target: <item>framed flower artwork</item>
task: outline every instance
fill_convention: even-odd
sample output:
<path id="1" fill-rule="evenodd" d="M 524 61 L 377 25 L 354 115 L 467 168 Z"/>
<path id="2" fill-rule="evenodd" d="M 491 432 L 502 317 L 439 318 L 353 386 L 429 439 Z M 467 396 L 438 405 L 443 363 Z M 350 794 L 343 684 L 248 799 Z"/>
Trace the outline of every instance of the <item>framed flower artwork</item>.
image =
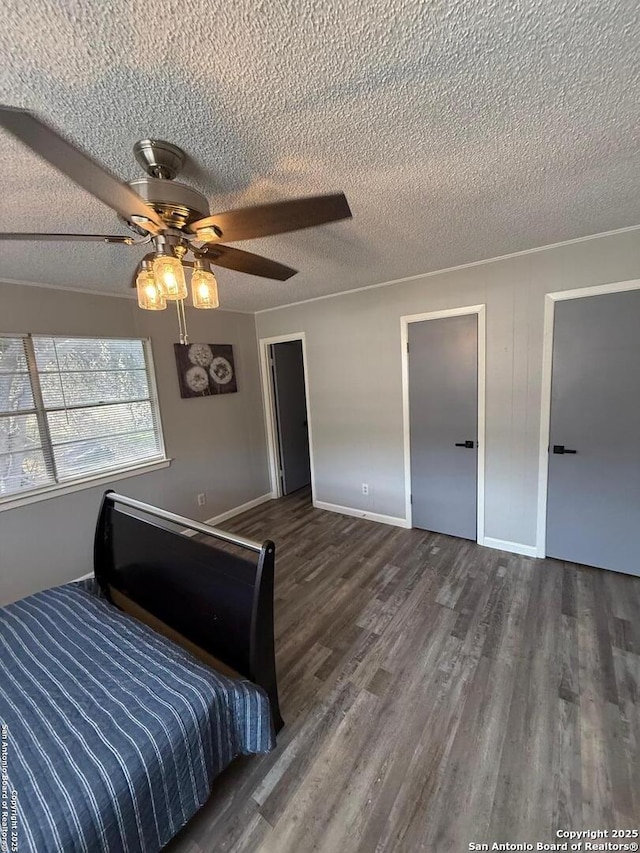
<path id="1" fill-rule="evenodd" d="M 188 398 L 212 396 L 238 392 L 232 345 L 218 344 L 192 343 L 194 344 L 174 344 L 181 398 Z"/>

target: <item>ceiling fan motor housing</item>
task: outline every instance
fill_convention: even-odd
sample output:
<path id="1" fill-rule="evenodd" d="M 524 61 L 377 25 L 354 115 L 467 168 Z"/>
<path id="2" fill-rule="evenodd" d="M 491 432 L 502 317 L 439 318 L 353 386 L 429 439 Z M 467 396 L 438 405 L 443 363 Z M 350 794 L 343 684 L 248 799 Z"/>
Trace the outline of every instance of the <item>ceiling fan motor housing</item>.
<path id="1" fill-rule="evenodd" d="M 153 208 L 170 228 L 183 229 L 191 223 L 210 215 L 208 201 L 202 194 L 187 185 L 171 180 L 146 177 L 129 182 L 131 187 L 149 206 Z M 128 223 L 137 233 L 140 229 L 135 224 Z"/>

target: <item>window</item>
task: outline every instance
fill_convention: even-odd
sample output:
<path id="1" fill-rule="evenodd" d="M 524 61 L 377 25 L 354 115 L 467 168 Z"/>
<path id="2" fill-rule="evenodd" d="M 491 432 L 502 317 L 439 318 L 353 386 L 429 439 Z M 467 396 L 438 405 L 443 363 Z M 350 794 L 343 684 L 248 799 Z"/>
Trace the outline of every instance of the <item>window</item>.
<path id="1" fill-rule="evenodd" d="M 164 459 L 164 452 L 157 401 L 153 390 L 147 342 L 140 340 L 78 338 L 27 335 L 23 336 L 0 336 L 0 499 L 74 482 L 90 477 Z"/>

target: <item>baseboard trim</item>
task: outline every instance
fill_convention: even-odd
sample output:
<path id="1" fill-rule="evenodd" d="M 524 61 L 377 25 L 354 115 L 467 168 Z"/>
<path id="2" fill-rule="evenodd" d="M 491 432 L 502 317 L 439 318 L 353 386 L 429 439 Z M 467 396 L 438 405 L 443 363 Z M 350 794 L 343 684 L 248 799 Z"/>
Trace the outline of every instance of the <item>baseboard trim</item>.
<path id="1" fill-rule="evenodd" d="M 253 508 L 274 498 L 276 496 L 271 492 L 260 496 L 251 500 L 208 519 L 202 522 L 213 527 L 231 518 L 241 514 Z M 184 529 L 180 532 L 189 537 L 197 535 L 197 531 Z"/>
<path id="2" fill-rule="evenodd" d="M 403 528 L 408 528 L 409 524 L 405 518 L 395 517 L 354 508 L 337 505 L 322 501 L 314 501 L 312 505 L 316 508 L 345 515 Z"/>
<path id="3" fill-rule="evenodd" d="M 251 509 L 274 498 L 276 496 L 271 492 L 260 496 L 206 520 L 204 523 L 212 526 L 216 525 Z M 189 530 L 186 529 L 181 531 L 185 536 L 193 536 L 197 534 L 197 531 Z"/>
<path id="4" fill-rule="evenodd" d="M 538 557 L 537 547 L 523 544 L 489 537 L 485 537 L 483 541 L 478 543 L 486 547 L 530 557 Z"/>

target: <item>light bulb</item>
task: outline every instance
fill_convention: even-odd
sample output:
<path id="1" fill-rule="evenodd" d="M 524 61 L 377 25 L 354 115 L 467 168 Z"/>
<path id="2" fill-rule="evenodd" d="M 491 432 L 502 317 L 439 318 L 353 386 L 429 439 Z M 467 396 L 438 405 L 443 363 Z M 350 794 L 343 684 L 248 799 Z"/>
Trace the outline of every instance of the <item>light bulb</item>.
<path id="1" fill-rule="evenodd" d="M 152 270 L 143 268 L 139 273 L 136 279 L 136 287 L 139 307 L 148 310 L 162 310 L 166 308 L 166 303 L 165 299 L 157 287 Z"/>
<path id="2" fill-rule="evenodd" d="M 197 268 L 192 272 L 191 284 L 193 304 L 195 308 L 206 309 L 219 308 L 219 299 L 216 279 L 213 273 L 207 269 Z"/>
<path id="3" fill-rule="evenodd" d="M 152 266 L 154 277 L 161 294 L 167 300 L 175 301 L 186 298 L 187 294 L 187 290 L 183 267 L 179 259 L 171 255 L 158 255 L 153 259 Z"/>

